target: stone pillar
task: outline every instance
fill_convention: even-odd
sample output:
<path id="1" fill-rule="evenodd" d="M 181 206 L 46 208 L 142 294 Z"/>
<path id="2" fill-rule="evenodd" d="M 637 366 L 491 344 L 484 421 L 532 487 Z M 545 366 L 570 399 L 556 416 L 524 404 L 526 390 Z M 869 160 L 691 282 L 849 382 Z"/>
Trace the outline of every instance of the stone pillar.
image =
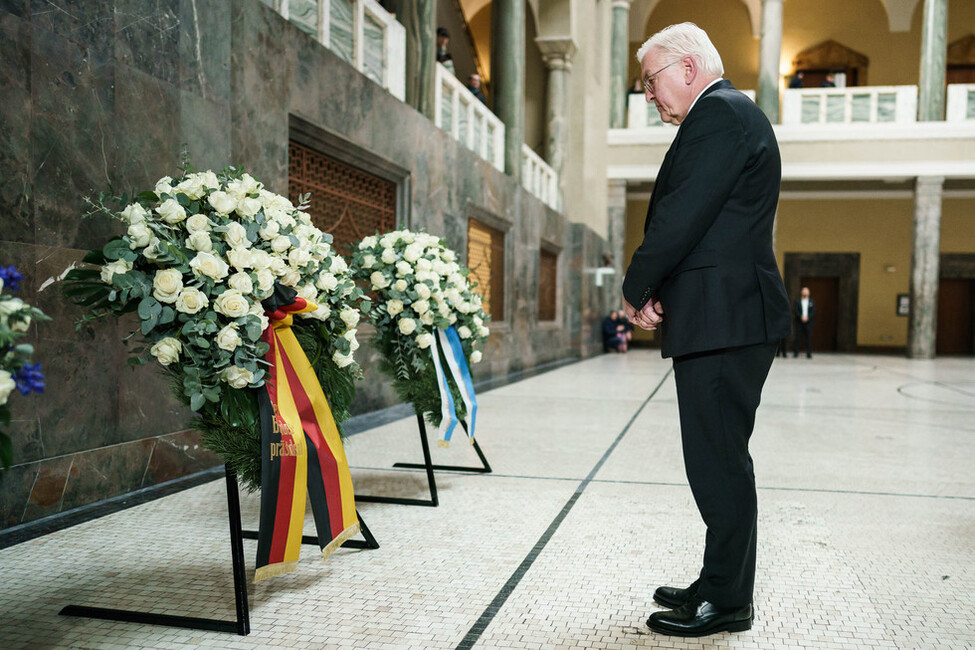
<path id="1" fill-rule="evenodd" d="M 947 0 L 925 0 L 923 14 L 918 113 L 918 121 L 939 121 L 944 120 L 947 40 Z"/>
<path id="2" fill-rule="evenodd" d="M 436 16 L 436 0 L 388 0 L 387 8 L 405 28 L 406 36 L 406 102 L 433 121 L 435 116 L 435 108 Z"/>
<path id="3" fill-rule="evenodd" d="M 762 22 L 759 59 L 759 79 L 756 102 L 766 115 L 772 124 L 777 124 L 779 120 L 779 67 L 780 63 L 783 23 L 783 0 L 762 0 Z"/>
<path id="4" fill-rule="evenodd" d="M 622 308 L 622 287 L 623 274 L 630 260 L 624 259 L 624 253 L 626 230 L 626 180 L 608 180 L 607 213 L 607 243 L 611 253 L 616 274 L 607 280 L 612 290 L 606 292 L 608 301 L 604 306 L 604 312 L 614 309 Z"/>
<path id="5" fill-rule="evenodd" d="M 628 23 L 631 0 L 613 0 L 612 9 L 610 81 L 609 87 L 610 93 L 610 128 L 626 128 L 627 77 L 629 50 L 629 33 Z"/>
<path id="6" fill-rule="evenodd" d="M 571 68 L 571 59 L 577 48 L 571 37 L 540 37 L 535 40 L 547 68 L 545 160 L 561 178 L 566 146 L 566 129 L 567 115 L 566 111 L 568 74 Z"/>
<path id="7" fill-rule="evenodd" d="M 934 357 L 937 326 L 937 301 L 940 254 L 940 228 L 944 177 L 919 177 L 916 182 L 913 227 L 913 245 L 911 267 L 910 298 L 910 316 L 908 338 L 908 357 L 913 358 L 929 359 Z"/>
<path id="8" fill-rule="evenodd" d="M 525 44 L 525 0 L 496 0 L 492 5 L 491 87 L 494 112 L 505 125 L 505 172 L 517 180 L 521 179 L 521 151 L 524 140 Z"/>

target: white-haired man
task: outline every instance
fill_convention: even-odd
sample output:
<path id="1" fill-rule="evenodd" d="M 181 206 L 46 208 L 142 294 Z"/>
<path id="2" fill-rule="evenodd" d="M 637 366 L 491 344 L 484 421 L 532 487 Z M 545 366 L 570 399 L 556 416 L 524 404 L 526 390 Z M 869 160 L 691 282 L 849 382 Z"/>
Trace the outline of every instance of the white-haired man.
<path id="1" fill-rule="evenodd" d="M 652 613 L 646 624 L 657 633 L 682 636 L 702 636 L 722 631 L 742 631 L 751 628 L 756 548 L 757 507 L 753 465 L 747 448 L 763 386 L 776 351 L 777 342 L 790 333 L 790 305 L 774 257 L 771 235 L 781 176 L 781 160 L 771 124 L 757 106 L 724 79 L 721 59 L 704 30 L 686 22 L 655 33 L 638 51 L 647 101 L 655 104 L 663 121 L 680 126 L 656 178 L 646 219 L 644 240 L 633 256 L 623 282 L 624 306 L 630 321 L 646 329 L 661 329 L 663 357 L 673 357 L 685 467 L 692 493 L 707 528 L 703 565 L 697 579 L 687 588 L 659 587 L 653 599 L 672 610 Z"/>

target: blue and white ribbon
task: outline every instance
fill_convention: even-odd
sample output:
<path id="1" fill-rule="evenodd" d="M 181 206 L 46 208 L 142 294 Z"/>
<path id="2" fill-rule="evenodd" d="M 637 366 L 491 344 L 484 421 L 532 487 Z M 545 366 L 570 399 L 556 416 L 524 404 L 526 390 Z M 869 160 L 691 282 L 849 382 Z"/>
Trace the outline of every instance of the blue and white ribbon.
<path id="1" fill-rule="evenodd" d="M 445 330 L 437 330 L 437 339 L 438 345 L 430 346 L 433 357 L 441 394 L 441 405 L 440 446 L 448 446 L 457 422 L 456 410 L 447 378 L 439 358 L 438 348 L 443 350 L 445 360 L 457 385 L 466 408 L 468 425 L 467 430 L 468 435 L 472 441 L 475 431 L 477 404 L 473 383 L 466 360 L 460 338 L 455 328 L 451 326 Z"/>

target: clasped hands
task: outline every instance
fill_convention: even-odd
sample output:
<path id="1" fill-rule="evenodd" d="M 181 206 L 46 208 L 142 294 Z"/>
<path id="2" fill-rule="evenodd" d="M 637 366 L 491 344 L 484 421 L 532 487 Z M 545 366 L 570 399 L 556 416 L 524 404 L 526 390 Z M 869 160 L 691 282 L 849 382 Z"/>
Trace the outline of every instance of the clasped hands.
<path id="1" fill-rule="evenodd" d="M 629 321 L 646 330 L 656 330 L 663 320 L 663 308 L 659 300 L 651 298 L 644 306 L 641 310 L 636 310 L 625 298 L 623 301 L 624 311 Z"/>

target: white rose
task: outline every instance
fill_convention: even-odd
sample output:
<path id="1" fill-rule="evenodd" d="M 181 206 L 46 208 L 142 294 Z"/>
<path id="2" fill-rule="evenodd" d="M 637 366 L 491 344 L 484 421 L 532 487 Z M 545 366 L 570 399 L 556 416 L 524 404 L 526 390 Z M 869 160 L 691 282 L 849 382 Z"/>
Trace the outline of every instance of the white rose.
<path id="1" fill-rule="evenodd" d="M 237 323 L 232 323 L 222 328 L 217 334 L 215 341 L 218 347 L 224 350 L 232 352 L 243 342 L 237 330 Z"/>
<path id="2" fill-rule="evenodd" d="M 479 328 L 478 333 L 479 337 L 484 338 L 488 337 L 490 333 L 490 332 L 489 328 L 483 326 Z"/>
<path id="3" fill-rule="evenodd" d="M 330 292 L 334 291 L 338 284 L 338 279 L 332 273 L 326 272 L 322 272 L 318 277 L 316 284 L 318 288 L 324 291 Z"/>
<path id="4" fill-rule="evenodd" d="M 294 267 L 299 268 L 303 267 L 312 261 L 311 253 L 307 250 L 299 248 L 294 248 L 289 252 L 288 257 L 289 263 Z"/>
<path id="5" fill-rule="evenodd" d="M 407 262 L 403 260 L 399 260 L 396 264 L 397 273 L 402 276 L 408 275 L 412 273 L 413 269 L 412 265 Z"/>
<path id="6" fill-rule="evenodd" d="M 443 251 L 442 255 L 443 259 L 449 262 L 454 262 L 456 259 L 455 251 L 448 249 Z"/>
<path id="7" fill-rule="evenodd" d="M 252 372 L 244 368 L 234 365 L 221 371 L 218 377 L 234 388 L 241 389 L 246 387 L 254 380 L 254 376 Z"/>
<path id="8" fill-rule="evenodd" d="M 422 299 L 429 299 L 431 295 L 431 292 L 429 287 L 424 281 L 415 285 L 414 288 L 418 295 Z"/>
<path id="9" fill-rule="evenodd" d="M 232 222 L 227 225 L 227 230 L 223 234 L 223 239 L 227 244 L 233 248 L 241 247 L 246 248 L 250 247 L 251 243 L 247 237 L 247 231 L 245 227 L 238 222 Z"/>
<path id="10" fill-rule="evenodd" d="M 148 260 L 155 261 L 160 253 L 160 248 L 161 242 L 157 237 L 153 236 L 147 246 L 142 252 L 142 255 Z"/>
<path id="11" fill-rule="evenodd" d="M 237 205 L 237 200 L 232 196 L 226 192 L 220 191 L 215 191 L 209 195 L 208 202 L 218 214 L 224 215 L 228 215 L 236 209 Z"/>
<path id="12" fill-rule="evenodd" d="M 228 183 L 228 190 L 241 197 L 251 194 L 260 192 L 262 188 L 262 184 L 245 172 L 240 178 Z"/>
<path id="13" fill-rule="evenodd" d="M 359 249 L 362 250 L 373 248 L 377 245 L 377 236 L 368 236 L 363 238 L 359 245 Z"/>
<path id="14" fill-rule="evenodd" d="M 416 324 L 414 320 L 410 318 L 403 318 L 398 321 L 398 327 L 400 332 L 405 335 L 410 335 L 416 328 Z"/>
<path id="15" fill-rule="evenodd" d="M 340 369 L 350 365 L 355 361 L 352 355 L 345 355 L 337 351 L 333 355 L 332 359 Z"/>
<path id="16" fill-rule="evenodd" d="M 196 256 L 191 260 L 189 264 L 196 276 L 204 275 L 218 281 L 226 277 L 229 272 L 229 266 L 223 259 L 209 252 L 198 252 Z"/>
<path id="17" fill-rule="evenodd" d="M 435 315 L 433 311 L 427 311 L 420 315 L 420 321 L 425 325 L 431 325 L 434 323 L 434 319 Z"/>
<path id="18" fill-rule="evenodd" d="M 126 231 L 129 238 L 129 245 L 131 249 L 143 248 L 152 240 L 153 233 L 144 221 L 132 223 Z"/>
<path id="19" fill-rule="evenodd" d="M 475 364 L 480 362 L 482 359 L 482 355 L 481 351 L 476 350 L 471 353 L 470 359 L 471 363 Z"/>
<path id="20" fill-rule="evenodd" d="M 401 292 L 406 290 L 408 287 L 407 281 L 400 279 L 393 283 L 392 287 L 393 289 Z"/>
<path id="21" fill-rule="evenodd" d="M 208 171 L 198 174 L 201 178 L 203 186 L 209 189 L 219 189 L 220 185 L 219 180 L 215 173 L 210 170 L 206 170 Z"/>
<path id="22" fill-rule="evenodd" d="M 359 321 L 359 312 L 355 309 L 348 308 L 340 310 L 340 317 L 347 327 L 354 327 Z"/>
<path id="23" fill-rule="evenodd" d="M 188 232 L 192 233 L 203 232 L 211 232 L 212 226 L 208 218 L 202 214 L 196 214 L 187 218 L 184 225 Z"/>
<path id="24" fill-rule="evenodd" d="M 295 287 L 301 280 L 301 275 L 299 271 L 289 267 L 279 278 L 280 283 L 286 286 Z"/>
<path id="25" fill-rule="evenodd" d="M 426 258 L 422 258 L 416 261 L 416 266 L 418 270 L 426 271 L 430 271 L 433 267 L 432 262 Z"/>
<path id="26" fill-rule="evenodd" d="M 175 188 L 185 194 L 191 199 L 195 200 L 200 198 L 205 192 L 205 188 L 203 184 L 203 179 L 200 174 L 191 174 L 184 180 L 178 184 Z"/>
<path id="27" fill-rule="evenodd" d="M 227 281 L 228 285 L 233 289 L 238 291 L 243 294 L 250 294 L 253 290 L 253 283 L 250 275 L 244 272 L 238 272 L 231 275 L 230 276 Z"/>
<path id="28" fill-rule="evenodd" d="M 292 244 L 290 238 L 284 235 L 280 235 L 271 240 L 271 249 L 277 253 L 281 253 L 291 248 Z"/>
<path id="29" fill-rule="evenodd" d="M 16 385 L 10 372 L 0 369 L 0 406 L 6 403 L 11 392 L 15 389 Z"/>
<path id="30" fill-rule="evenodd" d="M 420 299 L 412 304 L 413 309 L 419 314 L 422 314 L 430 310 L 429 301 Z"/>
<path id="31" fill-rule="evenodd" d="M 308 312 L 303 314 L 303 316 L 316 319 L 322 321 L 326 321 L 330 315 L 330 311 L 327 306 L 323 305 L 319 305 L 314 311 Z"/>
<path id="32" fill-rule="evenodd" d="M 157 300 L 164 303 L 172 303 L 176 302 L 179 292 L 183 289 L 183 277 L 179 270 L 170 268 L 156 271 L 153 281 L 153 297 Z"/>
<path id="33" fill-rule="evenodd" d="M 251 218 L 259 212 L 262 207 L 261 203 L 258 199 L 247 197 L 239 200 L 236 210 L 238 214 L 246 218 Z"/>
<path id="34" fill-rule="evenodd" d="M 316 299 L 318 295 L 318 291 L 314 285 L 306 283 L 297 288 L 297 295 L 309 302 L 317 302 Z"/>
<path id="35" fill-rule="evenodd" d="M 348 265 L 342 257 L 331 257 L 331 263 L 329 267 L 333 273 L 342 274 L 346 273 L 348 270 Z"/>
<path id="36" fill-rule="evenodd" d="M 262 239 L 268 241 L 272 240 L 280 234 L 280 224 L 274 220 L 267 220 L 260 228 L 259 232 Z"/>
<path id="37" fill-rule="evenodd" d="M 389 282 L 382 272 L 376 271 L 370 275 L 371 286 L 375 290 L 380 290 L 388 286 L 389 286 Z"/>
<path id="38" fill-rule="evenodd" d="M 402 312 L 404 306 L 402 301 L 398 300 L 389 300 L 386 305 L 386 310 L 391 316 L 395 316 Z"/>
<path id="39" fill-rule="evenodd" d="M 185 245 L 191 250 L 202 252 L 211 252 L 213 248 L 213 244 L 209 232 L 193 232 L 185 241 Z"/>
<path id="40" fill-rule="evenodd" d="M 158 195 L 165 194 L 171 194 L 173 189 L 171 184 L 173 180 L 170 176 L 165 176 L 158 180 L 154 188 L 154 192 Z"/>
<path id="41" fill-rule="evenodd" d="M 227 253 L 227 258 L 230 264 L 238 270 L 253 267 L 253 256 L 251 250 L 246 248 L 232 248 Z"/>
<path id="42" fill-rule="evenodd" d="M 470 329 L 466 326 L 461 325 L 458 329 L 457 332 L 461 339 L 466 339 L 471 337 L 472 333 Z"/>
<path id="43" fill-rule="evenodd" d="M 193 287 L 185 287 L 180 292 L 177 297 L 175 304 L 177 311 L 189 314 L 194 314 L 202 310 L 209 304 L 209 300 L 203 292 Z"/>
<path id="44" fill-rule="evenodd" d="M 385 264 L 392 264 L 397 261 L 397 256 L 395 250 L 391 248 L 388 248 L 383 250 L 381 257 L 382 262 Z"/>
<path id="45" fill-rule="evenodd" d="M 417 336 L 416 339 L 417 346 L 421 349 L 425 349 L 431 346 L 434 342 L 434 336 L 429 333 L 425 333 Z"/>
<path id="46" fill-rule="evenodd" d="M 178 223 L 186 218 L 186 213 L 184 208 L 175 199 L 169 198 L 158 207 L 155 210 L 160 216 L 163 221 L 172 225 Z"/>
<path id="47" fill-rule="evenodd" d="M 111 284 L 115 274 L 124 274 L 133 269 L 133 264 L 125 260 L 116 260 L 118 261 L 111 262 L 103 266 L 100 274 L 101 280 L 107 284 Z"/>
<path id="48" fill-rule="evenodd" d="M 268 252 L 257 248 L 250 249 L 251 255 L 251 265 L 255 270 L 266 269 L 270 268 L 272 257 Z"/>
<path id="49" fill-rule="evenodd" d="M 392 248 L 396 240 L 396 239 L 387 234 L 380 239 L 380 245 L 384 248 Z"/>
<path id="50" fill-rule="evenodd" d="M 217 312 L 222 314 L 231 318 L 239 318 L 249 313 L 250 305 L 247 299 L 242 295 L 240 291 L 233 289 L 228 289 L 215 299 L 214 307 Z"/>
<path id="51" fill-rule="evenodd" d="M 268 267 L 257 271 L 258 288 L 263 292 L 267 292 L 272 290 L 274 285 L 275 277 L 272 271 Z"/>
<path id="52" fill-rule="evenodd" d="M 280 256 L 270 255 L 269 253 L 269 269 L 277 276 L 282 275 L 286 270 L 286 262 Z"/>
<path id="53" fill-rule="evenodd" d="M 182 347 L 181 342 L 172 337 L 166 337 L 159 341 L 150 348 L 150 353 L 158 360 L 161 365 L 167 366 L 178 360 Z"/>
<path id="54" fill-rule="evenodd" d="M 371 254 L 363 255 L 362 263 L 362 267 L 365 269 L 369 269 L 376 265 L 376 260 L 375 256 Z"/>
<path id="55" fill-rule="evenodd" d="M 290 212 L 279 210 L 274 210 L 269 216 L 276 221 L 277 221 L 282 228 L 288 228 L 296 225 L 295 219 Z"/>
<path id="56" fill-rule="evenodd" d="M 423 246 L 415 243 L 407 246 L 403 254 L 403 258 L 410 263 L 414 263 L 422 257 L 423 250 Z"/>
<path id="57" fill-rule="evenodd" d="M 262 203 L 265 207 L 278 209 L 279 210 L 292 210 L 294 207 L 290 200 L 285 197 L 268 191 L 263 189 L 259 189 L 259 193 Z"/>
<path id="58" fill-rule="evenodd" d="M 144 222 L 149 215 L 149 214 L 139 203 L 134 203 L 127 206 L 121 213 L 122 218 L 131 225 Z"/>
<path id="59" fill-rule="evenodd" d="M 270 323 L 270 321 L 264 309 L 263 305 L 259 302 L 256 302 L 250 306 L 249 315 L 257 317 L 260 322 L 262 331 L 266 330 Z"/>

